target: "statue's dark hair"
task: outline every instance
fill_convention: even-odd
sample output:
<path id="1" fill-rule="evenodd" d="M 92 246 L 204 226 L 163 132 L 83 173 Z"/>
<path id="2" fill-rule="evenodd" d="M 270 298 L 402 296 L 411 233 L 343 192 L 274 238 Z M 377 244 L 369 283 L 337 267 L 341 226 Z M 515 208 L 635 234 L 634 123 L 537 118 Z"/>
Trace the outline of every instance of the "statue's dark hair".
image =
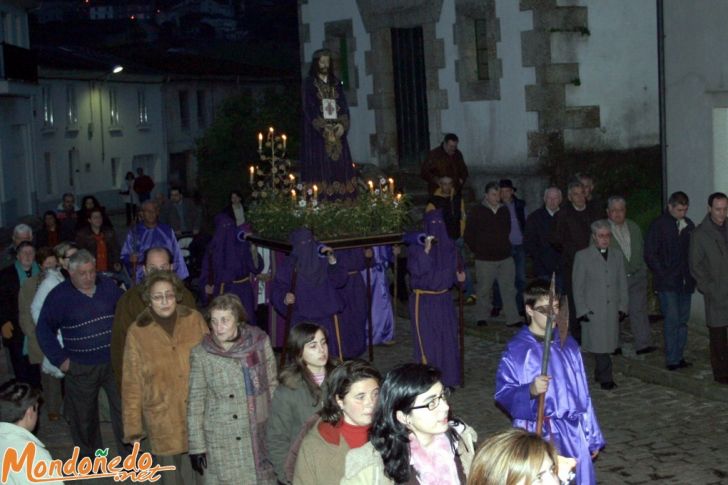
<path id="1" fill-rule="evenodd" d="M 329 66 L 329 71 L 327 83 L 330 84 L 333 82 L 335 82 L 336 76 L 334 65 L 334 58 L 331 51 L 328 49 L 320 49 L 315 51 L 313 55 L 309 70 L 309 77 L 315 78 L 318 73 L 317 69 L 319 60 L 322 57 L 329 57 L 330 61 Z"/>
<path id="2" fill-rule="evenodd" d="M 417 396 L 426 392 L 434 385 L 441 381 L 441 372 L 436 368 L 428 365 L 410 363 L 399 366 L 387 373 L 380 389 L 378 404 L 373 419 L 370 435 L 370 440 L 373 446 L 381 456 L 385 467 L 385 474 L 396 483 L 407 483 L 410 479 L 410 456 L 409 429 L 397 419 L 396 412 L 401 411 L 406 414 L 410 413 Z M 455 452 L 459 436 L 451 425 L 446 433 Z"/>

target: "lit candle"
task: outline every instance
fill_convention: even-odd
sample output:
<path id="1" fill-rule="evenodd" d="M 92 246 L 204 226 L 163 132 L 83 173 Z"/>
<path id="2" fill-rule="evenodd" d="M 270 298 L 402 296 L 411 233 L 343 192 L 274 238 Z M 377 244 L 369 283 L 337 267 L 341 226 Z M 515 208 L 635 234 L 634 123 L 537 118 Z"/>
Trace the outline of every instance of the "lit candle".
<path id="1" fill-rule="evenodd" d="M 295 185 L 295 175 L 293 174 L 289 174 L 289 177 L 291 185 Z"/>
<path id="2" fill-rule="evenodd" d="M 390 193 L 394 193 L 394 189 L 395 187 L 393 178 L 388 178 L 388 182 Z"/>
<path id="3" fill-rule="evenodd" d="M 402 194 L 400 193 L 396 195 L 396 201 L 400 202 L 399 201 L 401 200 Z"/>
<path id="4" fill-rule="evenodd" d="M 291 191 L 291 197 L 294 202 L 295 202 L 296 198 L 296 191 L 297 190 L 293 189 Z"/>
<path id="5" fill-rule="evenodd" d="M 374 191 L 374 185 L 372 181 L 370 180 L 369 179 L 368 184 L 371 193 L 375 192 Z"/>
<path id="6" fill-rule="evenodd" d="M 249 171 L 250 175 L 249 179 L 250 185 L 253 185 L 254 181 L 254 170 L 255 172 L 254 166 L 250 166 Z"/>
<path id="7" fill-rule="evenodd" d="M 274 129 L 271 125 L 271 127 L 269 127 L 269 136 L 272 140 L 273 137 Z"/>
<path id="8" fill-rule="evenodd" d="M 262 151 L 263 135 L 263 134 L 259 132 L 258 137 L 258 146 L 259 144 L 258 150 L 261 151 Z"/>
<path id="9" fill-rule="evenodd" d="M 283 149 L 285 152 L 287 145 L 287 137 L 284 133 L 282 136 L 283 144 Z"/>
<path id="10" fill-rule="evenodd" d="M 313 191 L 314 199 L 317 200 L 318 189 L 317 185 L 314 184 L 313 187 Z"/>

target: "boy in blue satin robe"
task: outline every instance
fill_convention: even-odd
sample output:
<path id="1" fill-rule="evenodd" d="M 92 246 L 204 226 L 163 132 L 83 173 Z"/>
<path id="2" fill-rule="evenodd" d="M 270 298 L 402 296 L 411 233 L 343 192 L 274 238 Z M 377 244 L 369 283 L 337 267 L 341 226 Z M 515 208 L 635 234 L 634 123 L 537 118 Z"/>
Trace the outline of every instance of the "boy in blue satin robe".
<path id="1" fill-rule="evenodd" d="M 524 292 L 525 309 L 529 323 L 529 327 L 524 327 L 509 341 L 502 356 L 497 373 L 495 399 L 499 406 L 510 414 L 513 425 L 535 433 L 539 396 L 545 393 L 545 409 L 542 436 L 553 444 L 560 455 L 577 458 L 576 483 L 580 485 L 596 484 L 595 472 L 592 462 L 606 443 L 600 429 L 592 403 L 579 345 L 571 336 L 567 336 L 563 346 L 557 328 L 553 332 L 547 376 L 541 376 L 544 336 L 548 312 L 549 288 L 545 282 L 533 282 Z"/>

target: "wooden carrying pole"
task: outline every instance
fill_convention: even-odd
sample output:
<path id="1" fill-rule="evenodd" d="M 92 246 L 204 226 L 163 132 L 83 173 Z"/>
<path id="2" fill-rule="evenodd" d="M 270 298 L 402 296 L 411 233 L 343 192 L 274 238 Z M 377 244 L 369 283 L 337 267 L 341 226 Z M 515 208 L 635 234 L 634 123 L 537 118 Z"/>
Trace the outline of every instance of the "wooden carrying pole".
<path id="1" fill-rule="evenodd" d="M 287 305 L 287 308 L 284 328 L 283 345 L 281 350 L 279 371 L 284 368 L 286 361 L 286 356 L 288 340 L 288 337 L 290 329 L 293 310 L 295 303 Z M 297 278 L 297 272 L 294 265 L 291 276 L 289 292 L 295 294 Z"/>
<path id="2" fill-rule="evenodd" d="M 544 337 L 544 343 L 541 370 L 541 375 L 544 376 L 548 375 L 548 367 L 553 326 L 555 314 L 554 308 L 555 290 L 555 272 L 552 276 L 549 294 L 548 313 Z M 538 404 L 536 430 L 537 435 L 541 437 L 545 411 L 545 392 L 539 395 Z"/>
<path id="3" fill-rule="evenodd" d="M 374 357 L 373 334 L 372 305 L 372 295 L 371 272 L 373 255 L 365 258 L 366 264 L 366 273 L 367 295 L 368 323 L 368 345 L 369 361 L 373 363 Z M 367 249 L 373 251 L 372 247 Z"/>

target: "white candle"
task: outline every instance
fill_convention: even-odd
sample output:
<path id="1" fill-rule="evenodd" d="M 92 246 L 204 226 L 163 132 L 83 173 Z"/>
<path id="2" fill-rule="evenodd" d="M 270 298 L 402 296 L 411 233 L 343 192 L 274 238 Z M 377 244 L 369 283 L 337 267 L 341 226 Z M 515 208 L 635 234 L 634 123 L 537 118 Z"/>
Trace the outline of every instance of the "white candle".
<path id="1" fill-rule="evenodd" d="M 254 172 L 255 170 L 253 166 L 250 166 L 249 171 L 250 175 L 249 179 L 250 185 L 253 185 L 254 181 Z"/>
<path id="2" fill-rule="evenodd" d="M 393 178 L 388 178 L 388 181 L 390 193 L 394 193 L 394 189 L 395 187 Z"/>
<path id="3" fill-rule="evenodd" d="M 291 197 L 294 202 L 295 202 L 296 198 L 296 191 L 297 190 L 293 189 L 291 191 Z"/>
<path id="4" fill-rule="evenodd" d="M 368 187 L 369 185 L 370 192 L 374 193 L 374 185 L 372 181 L 370 179 L 368 182 Z"/>
<path id="5" fill-rule="evenodd" d="M 258 150 L 261 151 L 262 151 L 263 134 L 259 132 L 258 137 L 258 146 L 259 144 Z"/>
<path id="6" fill-rule="evenodd" d="M 317 185 L 314 184 L 313 187 L 313 191 L 314 199 L 317 200 L 318 189 Z"/>
<path id="7" fill-rule="evenodd" d="M 282 136 L 283 144 L 283 149 L 285 152 L 287 145 L 287 137 L 284 133 Z"/>

